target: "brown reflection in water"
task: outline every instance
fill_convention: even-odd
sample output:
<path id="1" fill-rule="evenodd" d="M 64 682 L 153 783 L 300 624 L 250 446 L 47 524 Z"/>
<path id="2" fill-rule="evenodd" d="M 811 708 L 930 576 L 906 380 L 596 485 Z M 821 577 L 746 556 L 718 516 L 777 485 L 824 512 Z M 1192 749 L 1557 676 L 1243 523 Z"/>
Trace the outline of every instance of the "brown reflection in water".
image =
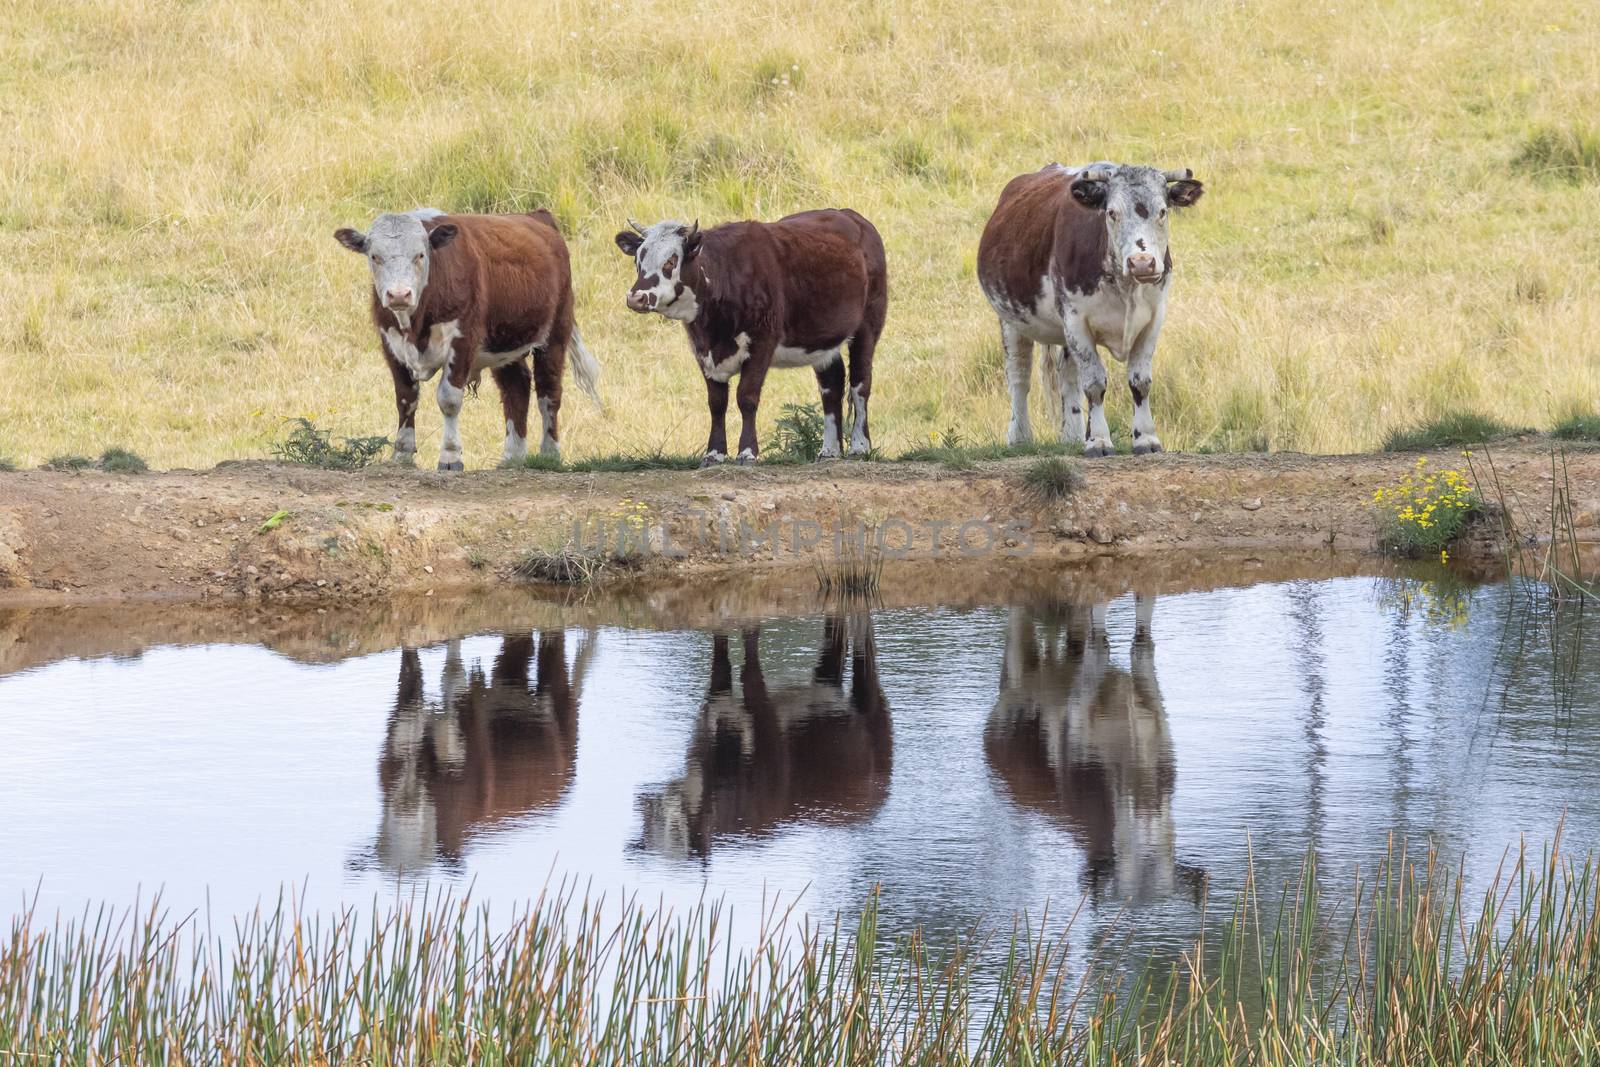
<path id="1" fill-rule="evenodd" d="M 391 871 L 419 870 L 439 860 L 457 862 L 471 838 L 498 823 L 556 805 L 572 781 L 576 754 L 578 701 L 594 645 L 592 633 L 583 637 L 570 672 L 566 663 L 566 633 L 554 629 L 536 634 L 506 634 L 487 675 L 480 664 L 464 665 L 459 637 L 447 643 L 437 702 L 426 697 L 421 659 L 416 648 L 402 649 L 395 705 L 378 769 L 384 814 L 369 861 Z"/>
<path id="2" fill-rule="evenodd" d="M 683 776 L 639 796 L 644 831 L 635 847 L 671 857 L 707 856 L 720 839 L 764 834 L 795 820 L 856 821 L 876 813 L 887 797 L 892 763 L 892 736 L 889 709 L 879 681 L 871 615 L 862 612 L 825 617 L 821 650 L 810 682 L 774 688 L 767 685 L 759 653 L 760 627 L 742 630 L 743 659 L 735 692 L 729 635 L 715 633 L 708 691 L 688 749 Z"/>
<path id="3" fill-rule="evenodd" d="M 1155 597 L 1138 595 L 1130 671 L 1113 665 L 1105 623 L 1106 605 L 1053 600 L 1009 608 L 999 695 L 984 735 L 987 760 L 1018 804 L 1041 812 L 1065 827 L 1084 850 L 1091 893 L 1145 901 L 1171 896 L 1181 890 L 1197 898 L 1204 887 L 1205 871 L 1178 861 L 1172 803 L 1177 768 L 1155 670 L 1152 628 Z"/>

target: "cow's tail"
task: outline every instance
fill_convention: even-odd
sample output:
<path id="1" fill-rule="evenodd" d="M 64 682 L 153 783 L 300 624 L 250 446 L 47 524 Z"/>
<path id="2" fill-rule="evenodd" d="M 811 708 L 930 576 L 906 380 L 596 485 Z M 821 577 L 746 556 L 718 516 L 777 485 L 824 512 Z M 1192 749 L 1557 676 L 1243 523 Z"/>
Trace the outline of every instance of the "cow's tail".
<path id="1" fill-rule="evenodd" d="M 598 381 L 600 374 L 600 366 L 584 343 L 578 330 L 574 326 L 569 347 L 574 378 L 581 389 L 603 410 L 604 404 L 598 389 Z"/>
<path id="2" fill-rule="evenodd" d="M 1064 359 L 1067 358 L 1063 347 L 1046 345 L 1042 347 L 1043 357 L 1041 371 L 1041 378 L 1044 389 L 1047 412 L 1053 424 L 1058 427 L 1064 424 L 1064 407 L 1066 400 L 1062 375 Z"/>

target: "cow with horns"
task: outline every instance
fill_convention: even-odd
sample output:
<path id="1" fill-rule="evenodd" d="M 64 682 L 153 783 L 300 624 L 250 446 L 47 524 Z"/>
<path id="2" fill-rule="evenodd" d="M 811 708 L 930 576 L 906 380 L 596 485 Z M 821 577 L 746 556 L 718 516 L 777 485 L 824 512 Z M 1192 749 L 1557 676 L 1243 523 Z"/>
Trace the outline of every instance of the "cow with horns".
<path id="1" fill-rule="evenodd" d="M 759 452 L 755 420 L 765 376 L 770 368 L 812 367 L 818 380 L 824 416 L 824 439 L 819 458 L 841 456 L 846 371 L 841 349 L 849 345 L 849 397 L 853 420 L 849 450 L 859 455 L 871 451 L 867 411 L 872 379 L 872 358 L 887 310 L 887 268 L 883 242 L 871 222 L 852 210 L 817 210 L 791 215 L 774 223 L 736 222 L 701 231 L 699 225 L 665 221 L 646 228 L 632 221 L 614 240 L 635 261 L 637 276 L 626 300 L 630 309 L 682 321 L 706 382 L 711 426 L 702 466 L 721 462 L 729 456 L 725 425 L 730 379 L 738 375 L 737 403 L 743 422 L 736 458 L 739 463 L 755 463 Z"/>
<path id="2" fill-rule="evenodd" d="M 1046 345 L 1045 382 L 1058 395 L 1061 440 L 1082 440 L 1086 457 L 1109 455 L 1114 450 L 1103 407 L 1107 378 L 1099 348 L 1125 363 L 1133 404 L 1133 452 L 1141 454 L 1162 450 L 1150 407 L 1153 356 L 1165 313 L 1173 262 L 1168 247 L 1169 208 L 1190 207 L 1204 191 L 1188 170 L 1171 171 L 1101 162 L 1075 169 L 1056 164 L 1013 179 L 1004 189 L 980 241 L 978 279 L 999 320 L 1012 410 L 1007 439 L 1013 445 L 1032 440 L 1028 406 L 1034 344 Z"/>

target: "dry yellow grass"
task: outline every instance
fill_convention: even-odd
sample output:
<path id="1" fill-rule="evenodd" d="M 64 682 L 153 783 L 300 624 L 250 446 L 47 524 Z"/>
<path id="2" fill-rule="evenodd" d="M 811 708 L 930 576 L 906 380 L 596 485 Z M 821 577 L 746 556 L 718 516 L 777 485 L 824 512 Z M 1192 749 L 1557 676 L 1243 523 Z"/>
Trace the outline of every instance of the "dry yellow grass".
<path id="1" fill-rule="evenodd" d="M 604 368 L 609 418 L 571 391 L 564 437 L 572 454 L 703 444 L 704 390 L 677 325 L 632 316 L 621 303 L 631 275 L 610 239 L 624 217 L 771 217 L 806 206 L 852 205 L 877 222 L 889 246 L 893 301 L 877 367 L 873 429 L 891 453 L 953 426 L 971 441 L 1002 436 L 1006 404 L 995 323 L 973 279 L 976 238 L 1004 180 L 1046 162 L 1112 158 L 1194 168 L 1209 195 L 1174 226 L 1180 275 L 1157 363 L 1156 416 L 1170 447 L 1372 448 L 1388 428 L 1461 407 L 1540 427 L 1600 397 L 1600 201 L 1596 184 L 1514 170 L 1511 161 L 1540 127 L 1584 136 L 1600 119 L 1600 27 L 1580 0 L 1307 4 L 1289 0 L 970 4 L 962 0 L 790 0 L 786 3 L 460 0 L 10 0 L 0 17 L 0 419 L 0 451 L 24 462 L 121 443 L 163 466 L 263 455 L 283 418 L 307 414 L 345 434 L 391 432 L 391 391 L 366 317 L 365 268 L 329 235 L 388 208 L 556 209 L 573 243 L 581 327 Z M 469 466 L 494 463 L 502 424 L 491 388 L 463 416 Z M 809 373 L 774 374 L 763 417 L 815 394 Z M 425 405 L 419 427 L 424 459 L 437 443 L 438 413 Z M 1111 410 L 1119 431 L 1129 402 L 1119 386 Z"/>

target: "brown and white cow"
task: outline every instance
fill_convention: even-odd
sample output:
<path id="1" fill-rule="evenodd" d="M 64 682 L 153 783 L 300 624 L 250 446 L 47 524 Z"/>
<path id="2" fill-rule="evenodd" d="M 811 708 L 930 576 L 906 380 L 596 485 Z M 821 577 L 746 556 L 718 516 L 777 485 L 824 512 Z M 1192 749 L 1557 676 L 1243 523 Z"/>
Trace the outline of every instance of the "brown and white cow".
<path id="1" fill-rule="evenodd" d="M 1028 408 L 1034 343 L 1047 346 L 1044 378 L 1058 396 L 1062 441 L 1082 440 L 1086 457 L 1108 456 L 1114 449 L 1103 406 L 1107 377 L 1098 349 L 1125 363 L 1133 402 L 1133 452 L 1140 454 L 1162 450 L 1149 404 L 1154 350 L 1163 321 L 1172 266 L 1168 245 L 1169 208 L 1190 207 L 1204 192 L 1189 170 L 1172 171 L 1102 162 L 1075 169 L 1055 164 L 1013 179 L 1005 188 L 981 238 L 978 261 L 979 283 L 999 318 L 1012 411 L 1006 440 L 1014 445 L 1032 440 Z M 1082 405 L 1088 399 L 1087 426 Z"/>
<path id="2" fill-rule="evenodd" d="M 1197 899 L 1204 886 L 1205 872 L 1178 859 L 1173 802 L 1176 774 L 1174 752 L 1155 669 L 1152 630 L 1154 596 L 1136 597 L 1136 618 L 1128 671 L 1113 665 L 1106 627 L 1106 604 L 1068 603 L 1052 599 L 1009 609 L 998 697 L 984 735 L 988 762 L 1017 804 L 1043 813 L 1063 825 L 1084 850 L 1087 879 L 1095 895 L 1109 891 L 1122 900 L 1154 900 L 1183 891 Z"/>
<path id="3" fill-rule="evenodd" d="M 770 685 L 761 664 L 758 626 L 742 631 L 743 658 L 736 695 L 728 634 L 714 634 L 708 693 L 686 757 L 683 776 L 639 796 L 644 831 L 637 847 L 676 858 L 707 857 L 719 840 L 768 834 L 796 820 L 856 821 L 872 816 L 887 798 L 892 768 L 892 730 L 889 708 L 878 677 L 871 615 L 863 613 L 828 615 L 824 622 L 822 645 L 810 681 Z"/>
<path id="4" fill-rule="evenodd" d="M 458 420 L 465 392 L 489 369 L 500 390 L 506 426 L 503 461 L 518 462 L 526 455 L 530 385 L 543 422 L 541 452 L 559 457 L 558 415 L 562 394 L 562 376 L 570 346 L 576 382 L 597 402 L 598 366 L 579 338 L 575 325 L 568 248 L 548 211 L 506 215 L 447 215 L 428 208 L 406 213 L 380 215 L 366 234 L 344 227 L 334 234 L 342 245 L 367 257 L 373 280 L 372 314 L 394 382 L 399 425 L 394 447 L 396 458 L 412 458 L 416 452 L 415 415 L 420 385 L 443 370 L 436 394 L 444 422 L 438 469 L 464 470 Z"/>
<path id="5" fill-rule="evenodd" d="M 739 463 L 755 463 L 759 452 L 755 420 L 764 381 L 769 368 L 812 367 L 818 380 L 825 420 L 821 459 L 841 456 L 842 410 L 846 373 L 840 348 L 849 345 L 849 395 L 852 414 L 851 453 L 871 452 L 868 416 L 873 354 L 886 318 L 888 286 L 885 250 L 878 232 L 866 218 L 851 210 L 816 210 L 788 216 L 775 223 L 736 222 L 701 231 L 699 227 L 666 220 L 646 229 L 635 223 L 615 236 L 618 247 L 636 261 L 637 277 L 626 300 L 630 309 L 640 313 L 655 312 L 683 323 L 707 385 L 711 427 L 702 466 L 727 459 L 726 417 L 730 378 L 739 375 L 737 401 L 743 422 L 737 457 Z"/>

